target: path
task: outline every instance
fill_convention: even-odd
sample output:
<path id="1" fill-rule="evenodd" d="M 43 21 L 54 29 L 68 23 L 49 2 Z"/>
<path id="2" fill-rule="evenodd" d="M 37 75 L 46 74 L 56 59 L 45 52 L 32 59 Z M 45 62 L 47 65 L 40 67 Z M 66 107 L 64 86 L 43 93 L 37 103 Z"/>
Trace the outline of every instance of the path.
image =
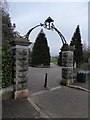
<path id="1" fill-rule="evenodd" d="M 29 78 L 28 83 L 28 87 L 30 91 L 30 95 L 27 99 L 17 100 L 13 100 L 3 101 L 2 108 L 3 106 L 3 118 L 41 118 L 88 118 L 88 114 L 90 110 L 90 106 L 88 106 L 88 92 L 64 86 L 60 86 L 61 74 L 61 68 L 56 65 L 54 65 L 52 64 L 50 68 L 35 68 L 29 67 L 29 72 L 28 74 Z M 45 90 L 43 86 L 44 84 L 44 76 L 47 71 L 48 75 L 48 85 L 49 89 Z M 77 83 L 77 85 L 85 86 L 87 85 L 87 81 L 86 83 Z M 90 92 L 89 93 L 90 95 Z"/>
<path id="2" fill-rule="evenodd" d="M 44 89 L 43 85 L 44 86 L 45 73 L 48 73 L 48 87 L 51 88 L 55 87 L 60 85 L 61 77 L 61 67 L 57 66 L 58 65 L 51 64 L 51 67 L 49 68 L 41 68 L 29 67 L 28 76 L 29 77 L 28 84 L 28 88 L 30 91 L 30 93 L 32 93 L 40 91 Z"/>
<path id="3" fill-rule="evenodd" d="M 75 89 L 69 88 L 70 87 L 60 86 L 62 87 L 57 89 L 51 90 L 37 94 L 32 94 L 28 100 L 30 99 L 31 100 L 48 116 L 50 117 L 48 118 L 88 118 L 88 111 L 90 111 L 90 107 L 88 110 L 88 92 Z"/>

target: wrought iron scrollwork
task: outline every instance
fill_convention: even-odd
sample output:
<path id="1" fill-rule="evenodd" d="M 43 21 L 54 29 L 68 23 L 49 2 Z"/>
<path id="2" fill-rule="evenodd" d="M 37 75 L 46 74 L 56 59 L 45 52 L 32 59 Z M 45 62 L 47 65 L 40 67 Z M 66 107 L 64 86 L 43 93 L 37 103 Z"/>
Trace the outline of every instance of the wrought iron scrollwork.
<path id="1" fill-rule="evenodd" d="M 37 25 L 29 30 L 25 36 L 24 34 L 24 38 L 29 39 L 29 36 L 33 29 L 34 30 L 36 28 L 41 26 L 42 27 L 43 27 L 48 30 L 53 30 L 54 29 L 59 35 L 61 39 L 63 44 L 67 44 L 67 43 L 64 36 L 62 34 L 58 29 L 54 26 L 53 21 L 50 21 L 51 20 L 52 20 L 49 16 L 49 20 L 48 22 L 48 18 L 44 23 L 45 24 L 39 23 L 41 24 Z M 47 25 L 47 23 L 48 23 L 48 24 Z"/>

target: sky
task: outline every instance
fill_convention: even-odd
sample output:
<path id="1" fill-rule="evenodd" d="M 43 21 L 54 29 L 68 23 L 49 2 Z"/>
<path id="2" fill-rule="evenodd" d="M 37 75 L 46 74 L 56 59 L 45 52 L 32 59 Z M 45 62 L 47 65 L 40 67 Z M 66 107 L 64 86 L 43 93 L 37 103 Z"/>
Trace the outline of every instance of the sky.
<path id="1" fill-rule="evenodd" d="M 88 1 L 78 2 L 27 2 L 20 2 L 22 1 L 17 2 L 13 1 L 15 2 L 8 2 L 10 18 L 11 18 L 11 22 L 16 24 L 16 28 L 15 30 L 19 32 L 21 36 L 24 36 L 28 31 L 29 30 L 33 27 L 41 23 L 45 23 L 44 22 L 49 16 L 54 20 L 54 24 L 57 29 L 63 34 L 65 38 L 68 43 L 69 44 L 77 26 L 78 25 L 80 26 L 80 30 L 82 43 L 84 43 L 88 44 Z M 60 38 L 58 34 L 54 31 L 48 30 L 42 27 L 38 27 L 39 28 L 34 29 L 31 33 L 29 37 L 29 39 L 31 42 L 35 42 L 35 40 L 39 33 L 41 29 L 42 28 L 43 28 L 45 34 L 47 39 L 48 45 L 50 48 L 50 52 L 52 57 L 53 56 L 59 55 L 60 49 L 62 45 L 61 39 Z"/>

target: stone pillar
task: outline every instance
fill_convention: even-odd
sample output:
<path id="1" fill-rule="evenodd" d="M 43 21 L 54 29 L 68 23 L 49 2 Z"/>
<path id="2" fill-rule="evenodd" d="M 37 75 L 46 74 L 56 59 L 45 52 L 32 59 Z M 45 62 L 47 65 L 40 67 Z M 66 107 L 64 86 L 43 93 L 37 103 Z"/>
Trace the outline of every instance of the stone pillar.
<path id="1" fill-rule="evenodd" d="M 62 79 L 61 84 L 63 85 L 67 85 L 74 84 L 73 75 L 73 49 L 74 51 L 73 47 L 69 46 L 66 44 L 62 47 Z"/>
<path id="2" fill-rule="evenodd" d="M 20 38 L 17 37 L 12 43 L 13 59 L 13 63 L 12 68 L 13 66 L 12 73 L 12 79 L 14 87 L 14 97 L 15 99 L 20 98 L 27 97 L 29 94 L 29 90 L 27 89 L 27 85 L 28 75 L 27 77 L 28 69 L 28 47 L 30 44 L 30 42 L 28 40 L 21 37 L 22 38 L 18 37 Z"/>

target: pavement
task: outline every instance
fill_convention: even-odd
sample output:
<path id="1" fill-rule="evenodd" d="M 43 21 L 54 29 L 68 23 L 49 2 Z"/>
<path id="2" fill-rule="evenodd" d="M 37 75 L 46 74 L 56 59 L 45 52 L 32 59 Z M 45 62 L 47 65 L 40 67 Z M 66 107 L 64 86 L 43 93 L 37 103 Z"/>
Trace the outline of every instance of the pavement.
<path id="1" fill-rule="evenodd" d="M 90 94 L 90 92 L 85 91 L 77 89 L 67 87 L 63 86 L 60 85 L 61 75 L 60 77 L 61 72 L 61 68 L 52 64 L 51 68 L 29 68 L 29 74 L 28 89 L 30 90 L 30 94 L 28 97 L 28 98 L 16 100 L 11 99 L 2 102 L 2 114 L 3 118 L 42 118 L 81 118 L 88 118 L 88 114 L 90 109 L 90 107 L 88 107 L 88 97 Z M 43 87 L 44 83 L 44 76 L 47 71 L 48 75 L 48 88 L 45 88 Z M 87 81 L 84 83 L 76 83 L 78 86 L 79 84 L 83 87 L 87 88 Z"/>
<path id="2" fill-rule="evenodd" d="M 40 113 L 37 111 L 35 109 L 28 101 L 26 98 L 25 99 L 21 99 L 17 100 L 11 99 L 3 101 L 2 102 L 2 117 L 3 119 L 8 118 L 36 118 L 40 117 Z"/>
<path id="3" fill-rule="evenodd" d="M 28 98 L 28 100 L 31 99 L 45 114 L 49 116 L 49 118 L 88 118 L 88 92 L 83 91 L 79 90 L 66 87 L 62 86 L 60 87 L 62 88 L 57 87 L 55 90 L 55 88 L 50 90 L 48 90 L 45 92 L 40 93 L 40 92 L 36 94 L 32 94 L 30 98 Z"/>
<path id="4" fill-rule="evenodd" d="M 70 88 L 62 86 L 60 87 L 61 86 L 53 88 L 52 89 L 48 89 L 31 94 L 28 98 L 16 100 L 11 99 L 6 101 L 3 101 L 2 104 L 2 114 L 3 118 L 88 118 L 88 92 L 87 92 L 80 90 Z"/>

